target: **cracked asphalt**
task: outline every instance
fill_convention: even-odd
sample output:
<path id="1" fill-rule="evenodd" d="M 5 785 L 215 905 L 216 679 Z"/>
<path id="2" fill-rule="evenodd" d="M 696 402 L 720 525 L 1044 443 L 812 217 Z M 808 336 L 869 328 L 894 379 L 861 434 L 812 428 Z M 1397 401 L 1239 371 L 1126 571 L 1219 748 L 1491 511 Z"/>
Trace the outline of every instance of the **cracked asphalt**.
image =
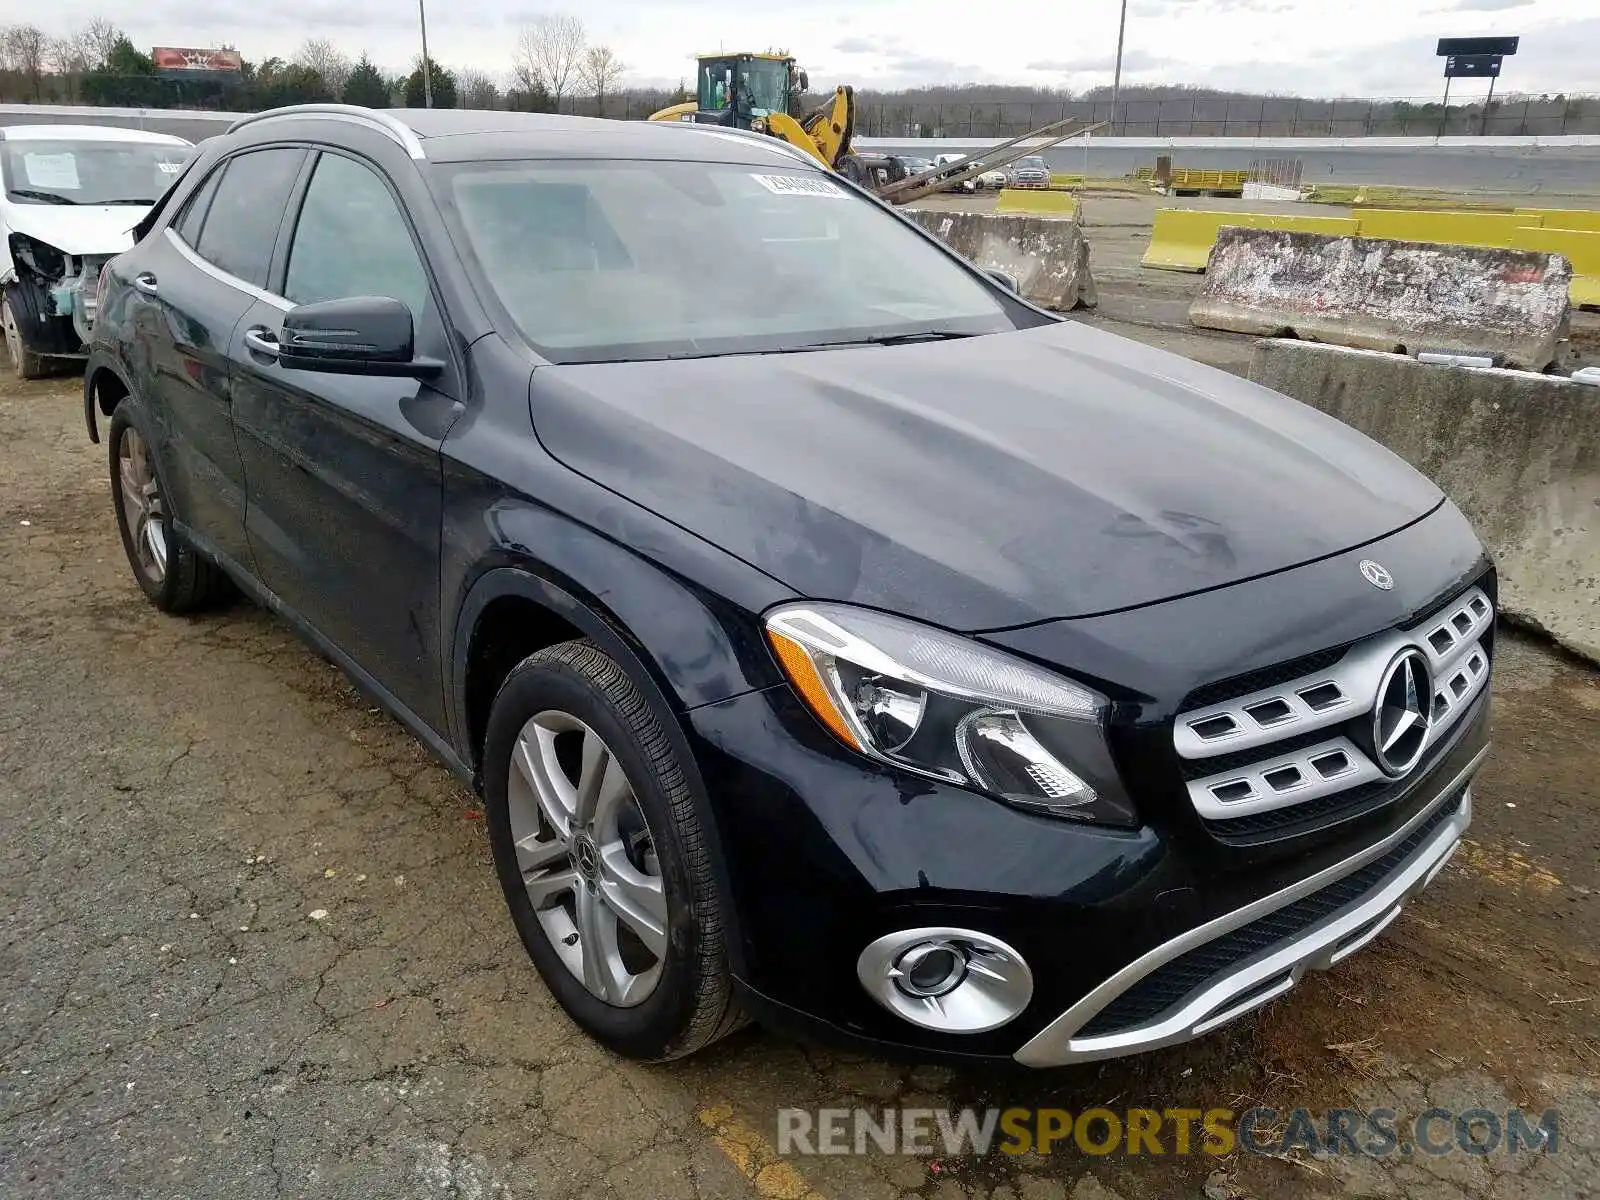
<path id="1" fill-rule="evenodd" d="M 697 1059 L 660 1068 L 620 1062 L 589 1044 L 559 1012 L 516 942 L 492 872 L 479 806 L 421 747 L 269 616 L 244 604 L 198 619 L 165 618 L 144 603 L 115 536 L 103 449 L 87 444 L 75 377 L 0 386 L 0 985 L 0 1196 L 21 1197 L 502 1197 L 1006 1200 L 1378 1196 L 1431 1200 L 1593 1196 L 1600 1167 L 1600 966 L 1595 937 L 1600 869 L 1600 674 L 1524 638 L 1506 637 L 1497 669 L 1496 752 L 1480 783 L 1472 839 L 1431 889 L 1371 948 L 1216 1036 L 1140 1059 L 1037 1075 L 979 1075 L 861 1060 L 747 1029 Z M 1052 1155 L 778 1157 L 773 1149 L 780 1106 L 1310 1107 L 1384 1104 L 1415 1114 L 1424 1106 L 1560 1109 L 1557 1153 L 1370 1160 L 1324 1156 L 1091 1156 L 1064 1142 Z"/>

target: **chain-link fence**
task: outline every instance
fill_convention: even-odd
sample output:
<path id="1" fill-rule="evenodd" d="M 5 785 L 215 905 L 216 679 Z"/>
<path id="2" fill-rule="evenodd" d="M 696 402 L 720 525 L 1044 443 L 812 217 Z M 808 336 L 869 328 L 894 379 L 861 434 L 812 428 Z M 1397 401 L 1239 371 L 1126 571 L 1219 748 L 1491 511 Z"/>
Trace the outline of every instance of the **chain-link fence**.
<path id="1" fill-rule="evenodd" d="M 1404 98 L 1319 100 L 1288 98 L 1219 99 L 1196 96 L 1156 100 L 1123 100 L 1114 108 L 1109 100 L 1011 103 L 903 103 L 862 98 L 857 105 L 857 135 L 894 138 L 943 137 L 1001 138 L 1020 134 L 1069 117 L 1085 124 L 1107 123 L 1101 134 L 1135 137 L 1202 137 L 1534 136 L 1600 133 L 1600 95 L 1560 95 L 1552 97 L 1495 99 L 1492 104 L 1452 102 L 1447 112 L 1438 99 Z"/>
<path id="2" fill-rule="evenodd" d="M 1546 97 L 1509 97 L 1486 106 L 1483 101 L 1452 103 L 1447 111 L 1438 99 L 1398 98 L 1318 100 L 1274 97 L 1232 99 L 1189 96 L 1157 100 L 1125 99 L 1113 107 L 1109 99 L 1017 102 L 963 102 L 907 101 L 858 95 L 857 135 L 890 138 L 966 137 L 996 139 L 1018 135 L 1068 117 L 1084 124 L 1106 123 L 1100 133 L 1131 137 L 1227 137 L 1504 136 L 1600 134 L 1600 95 L 1566 94 Z M 193 94 L 160 86 L 154 78 L 139 77 L 152 91 L 151 97 L 115 98 L 109 102 L 157 109 L 238 111 L 326 96 L 254 96 L 248 85 Z M 563 113 L 631 120 L 641 120 L 676 100 L 672 92 L 631 89 L 606 96 L 602 106 L 593 96 L 564 96 L 558 106 Z M 481 107 L 525 108 L 524 98 L 513 92 L 498 92 Z M 81 90 L 44 98 L 58 103 L 79 104 L 88 100 Z M 33 93 L 0 88 L 0 100 L 33 102 Z M 826 97 L 814 92 L 806 102 L 819 105 Z M 557 107 L 545 97 L 543 107 Z"/>

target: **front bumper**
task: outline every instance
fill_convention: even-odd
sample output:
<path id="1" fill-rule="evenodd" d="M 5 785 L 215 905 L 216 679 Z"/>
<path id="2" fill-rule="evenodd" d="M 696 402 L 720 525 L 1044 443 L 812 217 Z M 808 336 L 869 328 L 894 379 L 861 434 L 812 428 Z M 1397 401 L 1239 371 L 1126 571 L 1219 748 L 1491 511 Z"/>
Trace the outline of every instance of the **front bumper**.
<path id="1" fill-rule="evenodd" d="M 1201 1034 L 1285 991 L 1305 970 L 1337 962 L 1388 923 L 1397 907 L 1432 876 L 1470 819 L 1466 791 L 1487 750 L 1488 698 L 1482 696 L 1437 761 L 1383 811 L 1269 850 L 1236 850 L 1165 818 L 1137 830 L 1104 829 L 1030 815 L 959 788 L 897 774 L 843 750 L 783 685 L 691 710 L 690 739 L 710 797 L 736 930 L 730 958 L 748 1010 L 764 1024 L 875 1055 L 978 1066 L 1067 1063 L 1140 1052 Z M 1034 974 L 1033 998 L 1018 1016 L 997 1028 L 966 1034 L 919 1028 L 870 997 L 855 970 L 861 951 L 883 936 L 924 926 L 973 930 L 1016 948 Z"/>
<path id="2" fill-rule="evenodd" d="M 1295 884 L 1198 927 L 1151 950 L 1089 993 L 1026 1043 L 1014 1056 L 1024 1066 L 1043 1067 L 1098 1060 L 1156 1049 L 1201 1036 L 1289 991 L 1308 970 L 1330 968 L 1367 944 L 1398 917 L 1405 903 L 1433 880 L 1458 847 L 1472 816 L 1470 781 L 1489 751 L 1485 746 L 1433 802 L 1382 841 Z M 1120 1005 L 1124 1014 L 1158 1011 L 1112 1031 L 1098 1032 Z"/>

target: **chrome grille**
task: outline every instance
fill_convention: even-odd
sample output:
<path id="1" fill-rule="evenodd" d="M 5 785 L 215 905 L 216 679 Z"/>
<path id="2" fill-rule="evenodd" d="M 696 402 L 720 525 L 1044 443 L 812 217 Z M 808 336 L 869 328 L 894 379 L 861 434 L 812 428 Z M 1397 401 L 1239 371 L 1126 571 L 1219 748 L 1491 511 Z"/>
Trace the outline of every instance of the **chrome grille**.
<path id="1" fill-rule="evenodd" d="M 1434 689 L 1423 761 L 1487 685 L 1491 657 L 1484 638 L 1495 618 L 1488 596 L 1475 586 L 1410 630 L 1393 630 L 1351 645 L 1335 659 L 1302 659 L 1310 669 L 1287 680 L 1262 672 L 1269 684 L 1245 694 L 1184 712 L 1175 720 L 1173 736 L 1191 801 L 1202 818 L 1218 823 L 1316 801 L 1324 802 L 1357 788 L 1363 797 L 1389 778 L 1363 747 L 1360 731 L 1370 724 L 1379 686 L 1395 657 L 1410 648 L 1419 649 L 1428 661 Z"/>

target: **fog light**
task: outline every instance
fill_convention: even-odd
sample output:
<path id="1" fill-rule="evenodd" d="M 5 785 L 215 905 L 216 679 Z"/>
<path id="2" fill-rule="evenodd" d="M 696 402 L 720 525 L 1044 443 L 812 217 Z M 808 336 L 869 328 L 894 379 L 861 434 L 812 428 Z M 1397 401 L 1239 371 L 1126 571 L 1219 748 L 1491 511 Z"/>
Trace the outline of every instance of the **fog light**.
<path id="1" fill-rule="evenodd" d="M 961 946 L 948 942 L 924 942 L 912 946 L 897 959 L 890 973 L 901 990 L 916 998 L 938 997 L 951 992 L 962 983 L 967 973 L 968 954 Z"/>
<path id="2" fill-rule="evenodd" d="M 999 939 L 972 930 L 936 927 L 903 930 L 877 939 L 862 952 L 857 963 L 858 979 L 873 998 L 898 1016 L 921 1027 L 952 1033 L 978 1033 L 997 1028 L 1018 1016 L 1032 999 L 1032 973 L 1019 953 Z"/>

